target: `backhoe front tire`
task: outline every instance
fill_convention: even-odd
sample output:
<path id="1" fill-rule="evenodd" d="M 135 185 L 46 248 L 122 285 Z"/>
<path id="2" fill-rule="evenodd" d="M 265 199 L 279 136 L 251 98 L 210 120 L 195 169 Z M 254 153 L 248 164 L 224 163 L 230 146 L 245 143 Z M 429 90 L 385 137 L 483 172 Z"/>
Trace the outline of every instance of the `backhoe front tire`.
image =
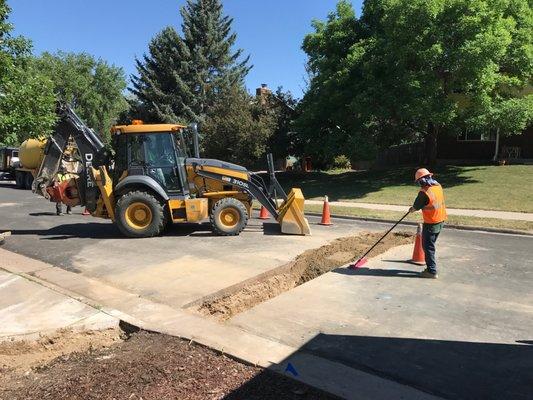
<path id="1" fill-rule="evenodd" d="M 234 198 L 228 197 L 229 198 L 224 198 L 215 203 L 210 216 L 210 220 L 215 233 L 222 236 L 237 236 L 244 230 L 247 225 L 249 216 L 245 207 L 242 202 Z"/>
<path id="2" fill-rule="evenodd" d="M 132 191 L 121 196 L 117 202 L 115 211 L 116 223 L 119 229 L 126 237 L 139 238 L 153 237 L 159 235 L 163 230 L 167 222 L 164 204 L 153 195 L 144 191 Z"/>

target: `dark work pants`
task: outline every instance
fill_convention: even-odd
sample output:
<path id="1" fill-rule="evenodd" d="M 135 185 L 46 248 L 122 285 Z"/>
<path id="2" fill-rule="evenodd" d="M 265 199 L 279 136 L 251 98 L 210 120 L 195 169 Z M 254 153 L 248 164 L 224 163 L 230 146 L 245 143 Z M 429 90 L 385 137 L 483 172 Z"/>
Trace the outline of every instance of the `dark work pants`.
<path id="1" fill-rule="evenodd" d="M 433 233 L 431 227 L 424 225 L 422 233 L 422 245 L 424 250 L 427 268 L 431 273 L 437 273 L 436 256 L 435 258 L 436 247 L 435 245 L 437 240 L 440 233 Z"/>
<path id="2" fill-rule="evenodd" d="M 62 213 L 62 204 L 61 202 L 57 202 L 56 205 L 56 214 L 58 214 L 58 215 Z M 66 207 L 67 213 L 71 212 L 71 206 L 68 206 L 67 204 L 67 209 Z"/>

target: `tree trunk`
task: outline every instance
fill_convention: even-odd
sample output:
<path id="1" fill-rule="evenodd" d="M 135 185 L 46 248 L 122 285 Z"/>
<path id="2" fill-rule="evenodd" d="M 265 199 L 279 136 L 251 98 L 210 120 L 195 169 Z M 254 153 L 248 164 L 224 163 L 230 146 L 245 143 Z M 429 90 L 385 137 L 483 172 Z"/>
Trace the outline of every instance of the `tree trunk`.
<path id="1" fill-rule="evenodd" d="M 428 123 L 428 129 L 427 134 L 425 138 L 425 163 L 429 166 L 435 166 L 437 159 L 437 141 L 439 130 L 437 126 L 432 123 Z"/>
<path id="2" fill-rule="evenodd" d="M 498 127 L 496 135 L 495 151 L 493 159 L 494 162 L 498 161 L 499 150 L 500 136 L 500 130 Z"/>

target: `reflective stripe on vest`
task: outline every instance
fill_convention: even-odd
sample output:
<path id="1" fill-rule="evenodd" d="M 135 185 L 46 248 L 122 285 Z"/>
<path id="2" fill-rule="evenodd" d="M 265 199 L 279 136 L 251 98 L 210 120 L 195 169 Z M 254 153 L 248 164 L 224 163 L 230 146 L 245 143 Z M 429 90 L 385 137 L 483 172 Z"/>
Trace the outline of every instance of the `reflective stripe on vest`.
<path id="1" fill-rule="evenodd" d="M 424 223 L 433 224 L 439 223 L 445 221 L 447 218 L 443 189 L 440 185 L 435 186 L 425 187 L 421 190 L 429 197 L 429 203 L 422 210 L 423 217 Z"/>
<path id="2" fill-rule="evenodd" d="M 66 174 L 58 173 L 57 175 L 59 183 L 60 182 L 65 181 L 69 179 L 68 174 Z"/>

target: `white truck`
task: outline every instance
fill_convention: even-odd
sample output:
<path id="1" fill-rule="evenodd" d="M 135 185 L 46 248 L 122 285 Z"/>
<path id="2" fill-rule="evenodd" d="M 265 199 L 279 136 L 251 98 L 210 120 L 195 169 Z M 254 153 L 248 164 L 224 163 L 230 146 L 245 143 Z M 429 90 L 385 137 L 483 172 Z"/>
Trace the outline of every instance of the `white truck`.
<path id="1" fill-rule="evenodd" d="M 1 176 L 3 180 L 15 180 L 15 170 L 19 164 L 19 149 L 14 147 L 2 147 L 0 150 L 0 170 Z"/>

